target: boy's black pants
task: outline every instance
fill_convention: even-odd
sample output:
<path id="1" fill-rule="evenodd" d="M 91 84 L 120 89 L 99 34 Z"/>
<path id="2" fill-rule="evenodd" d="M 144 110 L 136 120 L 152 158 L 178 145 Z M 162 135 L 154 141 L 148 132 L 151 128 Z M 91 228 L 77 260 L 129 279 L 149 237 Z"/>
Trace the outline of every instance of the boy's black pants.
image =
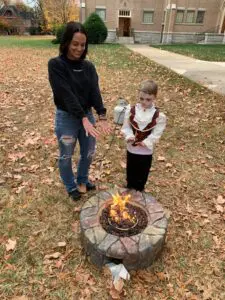
<path id="1" fill-rule="evenodd" d="M 147 181 L 151 166 L 152 160 L 152 155 L 144 155 L 134 154 L 127 151 L 127 188 L 131 188 L 139 191 L 143 191 L 146 183 Z"/>

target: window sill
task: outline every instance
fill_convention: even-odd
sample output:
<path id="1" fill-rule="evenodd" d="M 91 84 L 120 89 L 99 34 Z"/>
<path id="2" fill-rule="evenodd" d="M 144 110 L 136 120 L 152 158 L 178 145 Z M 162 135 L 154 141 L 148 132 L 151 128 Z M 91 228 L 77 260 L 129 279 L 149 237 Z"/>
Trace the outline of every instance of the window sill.
<path id="1" fill-rule="evenodd" d="M 205 24 L 203 23 L 175 23 L 175 25 L 181 25 L 194 26 L 202 26 Z"/>
<path id="2" fill-rule="evenodd" d="M 155 23 L 143 23 L 143 22 L 140 24 L 145 25 L 153 25 Z"/>

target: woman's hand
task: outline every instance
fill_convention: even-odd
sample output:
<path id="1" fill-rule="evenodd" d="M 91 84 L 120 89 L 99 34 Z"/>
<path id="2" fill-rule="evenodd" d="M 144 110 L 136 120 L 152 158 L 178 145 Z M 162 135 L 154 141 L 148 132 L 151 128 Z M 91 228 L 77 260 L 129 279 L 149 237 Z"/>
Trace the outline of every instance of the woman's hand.
<path id="1" fill-rule="evenodd" d="M 94 137 L 96 138 L 99 137 L 100 132 L 99 134 L 99 132 L 88 119 L 87 117 L 84 117 L 82 120 L 83 125 L 86 132 L 87 137 L 89 134 Z"/>
<path id="2" fill-rule="evenodd" d="M 104 134 L 110 134 L 111 132 L 112 131 L 110 126 L 106 120 L 100 120 L 97 122 L 97 126 L 100 132 Z"/>

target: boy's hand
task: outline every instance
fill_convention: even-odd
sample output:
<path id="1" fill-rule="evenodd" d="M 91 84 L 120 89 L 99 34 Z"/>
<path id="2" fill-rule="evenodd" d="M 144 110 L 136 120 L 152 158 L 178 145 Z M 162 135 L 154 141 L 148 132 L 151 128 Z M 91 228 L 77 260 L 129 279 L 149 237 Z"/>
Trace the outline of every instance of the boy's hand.
<path id="1" fill-rule="evenodd" d="M 127 142 L 134 142 L 135 140 L 135 138 L 133 137 L 131 137 L 127 139 Z"/>
<path id="2" fill-rule="evenodd" d="M 145 144 L 142 142 L 137 142 L 136 144 L 135 142 L 136 146 L 140 146 L 145 147 Z"/>

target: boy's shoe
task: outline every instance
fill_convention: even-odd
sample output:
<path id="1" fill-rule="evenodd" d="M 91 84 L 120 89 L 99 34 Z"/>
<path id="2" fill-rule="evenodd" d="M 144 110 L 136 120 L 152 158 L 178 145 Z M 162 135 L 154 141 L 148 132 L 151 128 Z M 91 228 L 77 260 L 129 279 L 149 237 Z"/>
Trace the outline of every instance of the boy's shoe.
<path id="1" fill-rule="evenodd" d="M 86 185 L 86 187 L 87 191 L 96 190 L 96 185 L 90 182 L 89 181 Z"/>
<path id="2" fill-rule="evenodd" d="M 80 199 L 81 197 L 81 193 L 77 190 L 79 189 L 76 189 L 68 193 L 69 195 L 69 197 L 71 197 L 73 201 L 76 201 Z"/>

